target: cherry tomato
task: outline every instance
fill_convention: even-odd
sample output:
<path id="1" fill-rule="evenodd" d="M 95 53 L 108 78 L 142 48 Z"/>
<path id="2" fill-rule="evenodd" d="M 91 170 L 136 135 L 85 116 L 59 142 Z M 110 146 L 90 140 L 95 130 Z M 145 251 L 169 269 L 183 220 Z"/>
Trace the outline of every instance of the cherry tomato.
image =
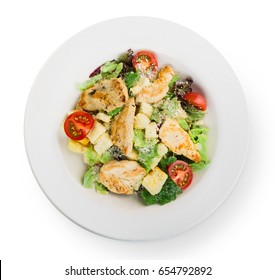
<path id="1" fill-rule="evenodd" d="M 143 50 L 138 52 L 137 52 L 133 58 L 132 62 L 134 67 L 139 70 L 140 70 L 140 72 L 144 73 L 149 76 L 151 76 L 157 73 L 158 69 L 158 62 L 155 56 L 152 52 Z"/>
<path id="2" fill-rule="evenodd" d="M 85 138 L 87 134 L 92 128 L 94 124 L 94 120 L 92 116 L 88 113 L 84 111 L 75 111 L 67 117 L 64 123 L 64 128 L 66 135 L 70 138 L 74 140 L 81 140 Z"/>
<path id="3" fill-rule="evenodd" d="M 169 165 L 168 170 L 169 175 L 172 180 L 176 183 L 178 187 L 182 189 L 182 190 L 187 188 L 191 183 L 193 178 L 193 173 L 191 167 L 185 162 L 181 160 L 178 160 Z"/>
<path id="4" fill-rule="evenodd" d="M 206 110 L 206 106 L 207 107 L 205 98 L 199 93 L 195 92 L 187 92 L 183 97 L 183 99 L 187 101 L 188 103 L 192 105 L 198 109 L 202 110 L 202 111 Z"/>

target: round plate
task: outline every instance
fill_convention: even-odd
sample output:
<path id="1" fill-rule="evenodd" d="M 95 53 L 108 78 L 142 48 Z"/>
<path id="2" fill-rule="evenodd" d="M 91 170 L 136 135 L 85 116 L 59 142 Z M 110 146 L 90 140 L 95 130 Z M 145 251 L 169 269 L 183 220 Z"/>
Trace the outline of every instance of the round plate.
<path id="1" fill-rule="evenodd" d="M 125 17 L 99 23 L 80 32 L 63 44 L 49 59 L 36 78 L 28 100 L 25 116 L 25 143 L 30 165 L 39 184 L 47 197 L 64 215 L 85 229 L 107 237 L 126 240 L 143 240 L 163 238 L 179 234 L 197 224 L 208 216 L 224 201 L 237 181 L 244 163 L 248 146 L 248 127 L 247 110 L 241 87 L 230 66 L 216 49 L 204 39 L 185 27 L 165 20 L 145 17 Z M 178 74 L 192 76 L 196 86 L 205 94 L 208 105 L 206 123 L 210 130 L 208 138 L 208 147 L 211 164 L 204 170 L 196 174 L 192 185 L 173 202 L 165 205 L 144 206 L 135 196 L 102 195 L 82 187 L 82 178 L 85 168 L 81 155 L 68 151 L 66 138 L 61 128 L 66 115 L 75 105 L 80 93 L 76 85 L 86 80 L 91 72 L 101 64 L 118 56 L 130 48 L 134 50 L 145 49 L 151 50 L 157 54 L 160 65 L 170 64 Z"/>

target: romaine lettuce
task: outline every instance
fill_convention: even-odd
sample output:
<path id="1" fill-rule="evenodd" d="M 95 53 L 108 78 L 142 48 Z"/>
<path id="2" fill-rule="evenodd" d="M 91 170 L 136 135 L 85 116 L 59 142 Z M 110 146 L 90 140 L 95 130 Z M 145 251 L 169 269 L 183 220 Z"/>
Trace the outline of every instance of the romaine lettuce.
<path id="1" fill-rule="evenodd" d="M 206 135 L 209 129 L 207 127 L 197 126 L 192 126 L 192 127 L 189 132 L 189 134 L 193 142 L 195 143 L 199 142 L 199 135 L 203 135 L 202 134 Z"/>
<path id="2" fill-rule="evenodd" d="M 114 159 L 113 155 L 111 151 L 108 150 L 106 151 L 102 154 L 100 158 L 100 162 L 104 164 Z"/>
<path id="3" fill-rule="evenodd" d="M 80 90 L 84 90 L 91 87 L 96 84 L 96 83 L 102 79 L 102 75 L 100 74 L 96 74 L 98 75 L 95 75 L 90 78 L 80 85 Z"/>
<path id="4" fill-rule="evenodd" d="M 186 102 L 184 105 L 184 109 L 186 112 L 188 117 L 187 118 L 188 121 L 191 122 L 195 122 L 200 120 L 204 118 L 206 113 L 206 112 L 195 108 L 195 107 L 191 105 Z"/>
<path id="5" fill-rule="evenodd" d="M 117 115 L 122 111 L 123 107 L 124 106 L 116 108 L 108 113 L 109 116 L 112 117 L 116 116 Z"/>
<path id="6" fill-rule="evenodd" d="M 151 118 L 152 121 L 156 121 L 158 123 L 162 121 L 165 117 L 170 117 L 172 118 L 177 116 L 181 113 L 182 109 L 180 101 L 176 98 L 172 98 L 172 99 L 167 98 L 158 106 L 154 106 L 153 108 L 153 112 Z"/>
<path id="7" fill-rule="evenodd" d="M 84 162 L 89 165 L 92 166 L 96 164 L 100 163 L 100 155 L 94 150 L 93 146 L 90 146 L 90 147 L 84 150 Z"/>
<path id="8" fill-rule="evenodd" d="M 175 86 L 176 82 L 180 80 L 181 78 L 180 76 L 176 75 L 174 75 L 170 81 L 168 85 L 169 89 L 167 95 L 168 98 L 171 99 L 176 97 L 175 88 Z"/>
<path id="9" fill-rule="evenodd" d="M 192 169 L 193 172 L 197 172 L 202 170 L 202 169 L 206 168 L 206 167 L 209 163 L 210 161 L 209 160 L 205 161 L 206 160 L 202 160 L 198 163 L 191 163 L 189 164 Z"/>
<path id="10" fill-rule="evenodd" d="M 91 188 L 95 186 L 99 179 L 99 175 L 100 165 L 93 165 L 95 166 L 91 166 L 84 174 L 83 181 L 83 186 L 86 188 Z"/>
<path id="11" fill-rule="evenodd" d="M 151 169 L 152 161 L 153 163 L 154 158 L 158 156 L 157 145 L 158 140 L 154 138 L 149 139 L 145 138 L 145 135 L 143 130 L 139 129 L 135 129 L 134 132 L 134 146 L 135 148 L 138 152 L 138 160 L 143 167 L 145 168 L 147 172 Z"/>
<path id="12" fill-rule="evenodd" d="M 192 169 L 194 172 L 199 171 L 205 168 L 209 163 L 210 162 L 207 153 L 207 135 L 206 135 L 209 129 L 207 127 L 195 126 L 190 129 L 189 134 L 192 140 L 195 144 L 200 146 L 199 151 L 201 158 L 201 159 L 200 163 L 191 163 L 190 165 Z"/>
<path id="13" fill-rule="evenodd" d="M 98 164 L 103 163 L 103 164 L 108 162 L 113 159 L 113 155 L 112 155 L 111 151 L 108 150 L 101 155 L 98 154 L 94 149 L 92 145 L 85 149 L 84 152 L 84 162 L 89 165 L 92 166 Z"/>
<path id="14" fill-rule="evenodd" d="M 95 182 L 95 188 L 96 192 L 100 193 L 101 194 L 108 194 L 109 192 L 107 188 L 102 184 L 98 182 Z"/>
<path id="15" fill-rule="evenodd" d="M 175 83 L 181 79 L 182 78 L 178 75 L 174 75 L 170 81 L 168 85 L 169 88 L 169 92 L 173 92 L 174 91 Z"/>
<path id="16" fill-rule="evenodd" d="M 103 78 L 108 79 L 114 78 L 118 77 L 118 76 L 123 68 L 123 63 L 118 63 L 114 61 L 112 61 L 104 64 L 101 68 L 101 73 L 103 77 Z"/>
<path id="17" fill-rule="evenodd" d="M 123 63 L 121 62 L 119 63 L 115 61 L 109 61 L 100 67 L 100 73 L 91 77 L 83 83 L 80 86 L 80 90 L 82 90 L 82 91 L 91 87 L 101 80 L 104 79 L 109 79 L 118 77 L 123 68 Z"/>
<path id="18" fill-rule="evenodd" d="M 106 74 L 114 72 L 116 70 L 118 63 L 114 61 L 109 61 L 107 62 L 101 66 L 100 70 L 102 71 L 100 72 Z"/>
<path id="19" fill-rule="evenodd" d="M 134 72 L 132 71 L 125 74 L 125 82 L 128 89 L 132 88 L 136 82 L 140 79 L 140 75 L 139 71 Z"/>
<path id="20" fill-rule="evenodd" d="M 184 118 L 181 118 L 177 119 L 177 120 L 180 126 L 183 130 L 188 131 L 189 130 L 189 126 L 185 119 Z"/>

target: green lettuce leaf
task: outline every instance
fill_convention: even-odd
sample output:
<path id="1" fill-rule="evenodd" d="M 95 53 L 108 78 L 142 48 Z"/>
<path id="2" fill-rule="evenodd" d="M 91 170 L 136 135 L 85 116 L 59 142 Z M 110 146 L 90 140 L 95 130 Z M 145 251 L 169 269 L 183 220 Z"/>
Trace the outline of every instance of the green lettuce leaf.
<path id="1" fill-rule="evenodd" d="M 197 126 L 192 126 L 192 127 L 189 132 L 189 134 L 191 138 L 194 143 L 198 143 L 199 141 L 199 136 L 201 135 L 205 135 L 206 137 L 206 135 L 209 130 L 207 127 Z"/>
<path id="2" fill-rule="evenodd" d="M 116 108 L 107 114 L 110 115 L 108 116 L 114 117 L 120 113 L 122 111 L 123 107 L 124 106 Z"/>
<path id="3" fill-rule="evenodd" d="M 147 172 L 151 169 L 152 161 L 153 163 L 154 158 L 158 156 L 157 145 L 158 140 L 154 138 L 149 139 L 145 138 L 145 135 L 143 130 L 139 129 L 135 129 L 134 132 L 134 146 L 135 148 L 138 152 L 138 160 L 141 165 L 145 168 Z"/>
<path id="4" fill-rule="evenodd" d="M 123 68 L 123 63 L 121 62 L 119 63 L 115 61 L 109 61 L 102 65 L 100 69 L 100 73 L 91 77 L 80 85 L 80 90 L 85 90 L 91 87 L 101 80 L 104 79 L 109 79 L 118 77 Z"/>
<path id="5" fill-rule="evenodd" d="M 107 62 L 103 65 L 102 65 L 100 69 L 102 71 L 100 72 L 106 74 L 114 72 L 117 68 L 118 63 L 114 61 L 109 61 Z"/>
<path id="6" fill-rule="evenodd" d="M 168 98 L 171 99 L 176 97 L 175 90 L 174 91 L 175 83 L 181 79 L 181 77 L 177 75 L 174 75 L 170 81 L 168 85 L 169 89 L 167 95 Z"/>
<path id="7" fill-rule="evenodd" d="M 83 181 L 83 186 L 86 188 L 91 188 L 95 186 L 99 179 L 99 175 L 100 165 L 93 165 L 95 166 L 91 166 L 84 174 Z"/>
<path id="8" fill-rule="evenodd" d="M 108 150 L 106 151 L 102 154 L 100 158 L 100 162 L 104 164 L 114 159 L 113 155 L 111 151 Z"/>
<path id="9" fill-rule="evenodd" d="M 207 167 L 210 161 L 209 160 L 205 161 L 206 160 L 202 160 L 198 163 L 190 163 L 189 165 L 192 169 L 193 172 L 197 172 L 202 170 Z"/>
<path id="10" fill-rule="evenodd" d="M 134 72 L 132 71 L 125 74 L 125 82 L 128 89 L 132 88 L 136 82 L 140 79 L 140 75 L 139 71 Z"/>
<path id="11" fill-rule="evenodd" d="M 186 102 L 184 108 L 185 112 L 186 111 L 188 118 L 186 119 L 190 122 L 195 122 L 200 120 L 203 119 L 206 113 L 206 112 L 195 108 L 195 107 L 191 105 Z"/>
<path id="12" fill-rule="evenodd" d="M 154 106 L 153 108 L 153 112 L 151 118 L 152 121 L 156 121 L 158 123 L 160 122 L 167 117 L 172 118 L 178 116 L 182 110 L 181 104 L 179 100 L 176 98 L 171 98 L 173 99 L 166 98 L 163 103 L 158 106 Z"/>
<path id="13" fill-rule="evenodd" d="M 157 149 L 157 145 L 148 145 L 147 147 L 141 148 L 137 148 L 138 152 L 138 160 L 141 164 L 146 170 L 148 172 L 150 171 L 151 167 L 152 164 L 154 159 L 158 154 Z"/>
<path id="14" fill-rule="evenodd" d="M 89 148 L 84 151 L 84 162 L 89 165 L 92 166 L 97 164 L 100 163 L 101 159 L 100 161 L 100 155 L 94 150 L 93 146 L 90 146 Z"/>
<path id="15" fill-rule="evenodd" d="M 209 163 L 210 162 L 208 157 L 207 150 L 207 133 L 209 129 L 207 127 L 195 126 L 190 129 L 189 134 L 192 140 L 195 144 L 199 146 L 199 151 L 201 158 L 201 162 L 199 163 L 191 163 L 190 165 L 193 171 L 196 172 L 201 170 L 205 168 Z"/>
<path id="16" fill-rule="evenodd" d="M 164 158 L 161 159 L 158 165 L 159 168 L 166 173 L 167 173 L 167 169 L 170 164 L 178 160 L 177 159 L 176 157 L 172 155 L 173 156 L 168 156 Z"/>
<path id="17" fill-rule="evenodd" d="M 183 130 L 188 131 L 189 130 L 189 126 L 187 122 L 184 118 L 181 118 L 177 119 L 177 120 L 180 126 Z"/>
<path id="18" fill-rule="evenodd" d="M 182 193 L 182 191 L 173 181 L 170 177 L 168 177 L 159 193 L 155 195 L 151 195 L 145 188 L 141 188 L 139 192 L 138 193 L 139 197 L 144 201 L 146 205 L 158 204 L 163 205 L 168 203 L 176 199 L 178 194 Z"/>
<path id="19" fill-rule="evenodd" d="M 102 79 L 102 74 L 98 74 L 90 78 L 84 82 L 80 85 L 80 90 L 85 90 L 91 87 L 96 84 L 96 83 Z"/>
<path id="20" fill-rule="evenodd" d="M 103 77 L 103 78 L 108 79 L 115 78 L 119 75 L 123 68 L 123 64 L 122 62 L 118 63 L 115 61 L 109 61 L 111 62 L 106 62 L 101 68 L 101 73 Z"/>
<path id="21" fill-rule="evenodd" d="M 108 194 L 109 192 L 107 188 L 102 184 L 98 182 L 95 182 L 95 188 L 96 192 L 100 193 L 101 194 Z"/>

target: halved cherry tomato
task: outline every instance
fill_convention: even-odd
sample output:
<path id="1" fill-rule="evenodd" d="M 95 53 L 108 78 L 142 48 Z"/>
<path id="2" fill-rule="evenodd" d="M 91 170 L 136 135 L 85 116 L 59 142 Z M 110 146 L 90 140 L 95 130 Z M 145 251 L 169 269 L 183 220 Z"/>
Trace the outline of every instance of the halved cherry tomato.
<path id="1" fill-rule="evenodd" d="M 178 187 L 182 189 L 182 190 L 187 188 L 191 183 L 193 178 L 193 173 L 191 167 L 185 162 L 181 160 L 178 160 L 169 165 L 168 170 L 169 175 L 172 180 L 176 183 Z"/>
<path id="2" fill-rule="evenodd" d="M 133 65 L 135 68 L 140 70 L 140 72 L 144 73 L 149 76 L 156 74 L 158 70 L 158 62 L 155 56 L 152 52 L 144 50 L 143 50 L 136 53 L 132 61 Z"/>
<path id="3" fill-rule="evenodd" d="M 203 111 L 206 110 L 206 106 L 207 107 L 205 98 L 202 95 L 202 94 L 195 92 L 187 92 L 183 97 L 183 99 L 187 101 L 188 103 L 192 105 L 198 109 Z"/>
<path id="4" fill-rule="evenodd" d="M 94 120 L 92 116 L 88 113 L 84 111 L 75 111 L 67 117 L 64 123 L 64 128 L 66 135 L 70 138 L 74 140 L 81 140 L 85 138 L 87 134 L 92 128 L 94 124 Z"/>

